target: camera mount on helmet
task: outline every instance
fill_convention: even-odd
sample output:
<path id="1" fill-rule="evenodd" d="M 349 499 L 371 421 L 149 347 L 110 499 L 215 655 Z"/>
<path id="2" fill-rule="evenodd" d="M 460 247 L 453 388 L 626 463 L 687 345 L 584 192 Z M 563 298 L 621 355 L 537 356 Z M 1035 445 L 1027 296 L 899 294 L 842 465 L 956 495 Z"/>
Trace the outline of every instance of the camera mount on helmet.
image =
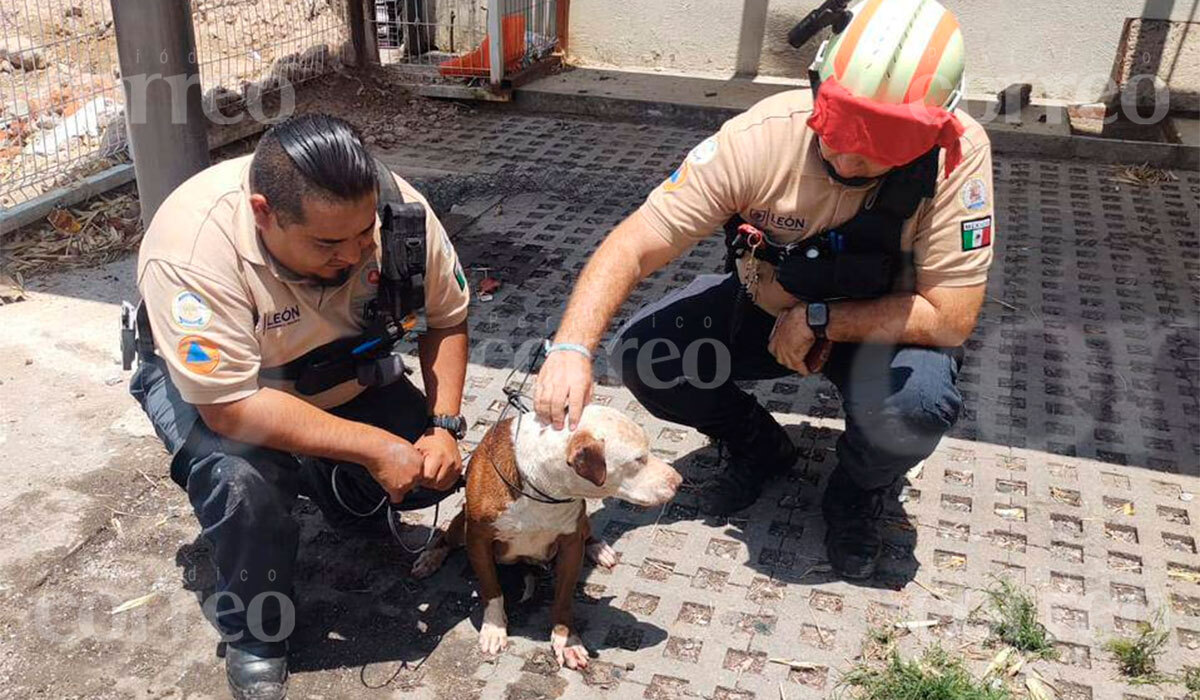
<path id="1" fill-rule="evenodd" d="M 788 43 L 795 48 L 800 48 L 826 27 L 831 27 L 836 35 L 844 31 L 854 16 L 847 8 L 849 0 L 826 0 L 791 29 L 788 35 Z"/>

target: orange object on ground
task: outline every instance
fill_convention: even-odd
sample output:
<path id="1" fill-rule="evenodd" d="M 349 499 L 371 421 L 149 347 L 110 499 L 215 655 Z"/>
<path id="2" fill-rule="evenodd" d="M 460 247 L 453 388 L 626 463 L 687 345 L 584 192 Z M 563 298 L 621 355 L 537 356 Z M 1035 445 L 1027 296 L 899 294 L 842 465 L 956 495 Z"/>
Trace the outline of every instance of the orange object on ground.
<path id="1" fill-rule="evenodd" d="M 492 277 L 486 277 L 481 282 L 479 286 L 479 292 L 482 294 L 492 294 L 500 289 L 502 285 L 501 281 Z"/>
<path id="2" fill-rule="evenodd" d="M 443 77 L 471 77 L 488 76 L 490 72 L 490 37 L 485 37 L 480 46 L 470 52 L 442 62 L 439 66 L 439 71 Z M 506 71 L 517 69 L 525 53 L 526 23 L 524 15 L 516 14 L 503 17 L 502 22 L 503 50 Z"/>

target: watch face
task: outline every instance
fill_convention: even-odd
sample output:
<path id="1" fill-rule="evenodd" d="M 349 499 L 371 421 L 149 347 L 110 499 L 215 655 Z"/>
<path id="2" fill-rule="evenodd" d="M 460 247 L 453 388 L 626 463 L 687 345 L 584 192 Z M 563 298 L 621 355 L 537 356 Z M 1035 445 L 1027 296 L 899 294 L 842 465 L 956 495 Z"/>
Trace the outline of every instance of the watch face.
<path id="1" fill-rule="evenodd" d="M 809 304 L 807 309 L 808 321 L 811 326 L 822 326 L 827 325 L 828 319 L 828 308 L 826 304 L 820 303 Z"/>
<path id="2" fill-rule="evenodd" d="M 432 424 L 436 427 L 442 428 L 450 432 L 460 439 L 465 435 L 466 429 L 466 422 L 465 417 L 461 416 L 435 416 L 432 420 Z"/>

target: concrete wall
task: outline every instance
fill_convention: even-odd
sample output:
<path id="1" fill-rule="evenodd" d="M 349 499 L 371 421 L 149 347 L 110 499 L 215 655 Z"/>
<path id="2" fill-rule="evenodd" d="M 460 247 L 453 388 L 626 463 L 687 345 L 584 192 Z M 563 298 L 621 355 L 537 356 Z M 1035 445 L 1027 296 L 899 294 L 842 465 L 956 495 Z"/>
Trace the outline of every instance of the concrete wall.
<path id="1" fill-rule="evenodd" d="M 1196 78 L 1200 70 L 1200 24 L 1148 19 L 1132 19 L 1125 34 L 1115 70 L 1118 84 L 1123 85 L 1121 98 L 1125 104 L 1137 103 L 1141 114 L 1152 114 L 1148 109 L 1158 105 L 1164 89 L 1169 93 L 1171 111 L 1200 112 L 1200 81 Z M 1159 80 L 1151 81 L 1138 76 L 1155 75 Z"/>
<path id="2" fill-rule="evenodd" d="M 1083 103 L 1104 99 L 1105 87 L 1117 64 L 1127 19 L 1137 17 L 1181 21 L 1200 21 L 1200 0 L 943 0 L 963 25 L 968 54 L 969 91 L 974 94 L 993 93 L 1017 81 L 1035 85 L 1034 96 Z M 744 9 L 751 27 L 764 24 L 760 9 L 765 5 L 765 32 L 760 46 L 741 53 L 758 67 L 758 74 L 802 79 L 819 42 L 814 41 L 801 53 L 786 44 L 786 32 L 819 2 L 815 0 L 644 0 L 638 1 L 574 0 L 571 5 L 571 60 L 576 64 L 729 76 L 736 71 Z M 1164 67 L 1174 66 L 1173 86 L 1200 84 L 1200 66 L 1192 62 L 1167 60 Z M 1185 42 L 1200 43 L 1200 28 L 1193 24 Z"/>

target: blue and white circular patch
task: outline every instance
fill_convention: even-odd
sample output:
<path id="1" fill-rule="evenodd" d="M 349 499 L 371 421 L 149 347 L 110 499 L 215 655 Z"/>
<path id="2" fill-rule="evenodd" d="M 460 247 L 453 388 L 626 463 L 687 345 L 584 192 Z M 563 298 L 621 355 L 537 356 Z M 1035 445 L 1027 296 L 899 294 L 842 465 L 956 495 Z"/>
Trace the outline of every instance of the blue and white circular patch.
<path id="1" fill-rule="evenodd" d="M 172 318 L 181 329 L 197 331 L 206 329 L 211 321 L 213 314 L 212 310 L 205 299 L 199 294 L 189 290 L 179 292 L 172 304 Z"/>
<path id="2" fill-rule="evenodd" d="M 960 199 L 963 206 L 968 212 L 978 212 L 988 207 L 988 199 L 986 183 L 980 178 L 973 178 L 964 185 L 960 193 Z"/>
<path id="3" fill-rule="evenodd" d="M 718 141 L 716 136 L 712 136 L 699 144 L 690 152 L 687 158 L 688 162 L 697 165 L 704 165 L 712 161 L 715 157 L 718 151 Z"/>

